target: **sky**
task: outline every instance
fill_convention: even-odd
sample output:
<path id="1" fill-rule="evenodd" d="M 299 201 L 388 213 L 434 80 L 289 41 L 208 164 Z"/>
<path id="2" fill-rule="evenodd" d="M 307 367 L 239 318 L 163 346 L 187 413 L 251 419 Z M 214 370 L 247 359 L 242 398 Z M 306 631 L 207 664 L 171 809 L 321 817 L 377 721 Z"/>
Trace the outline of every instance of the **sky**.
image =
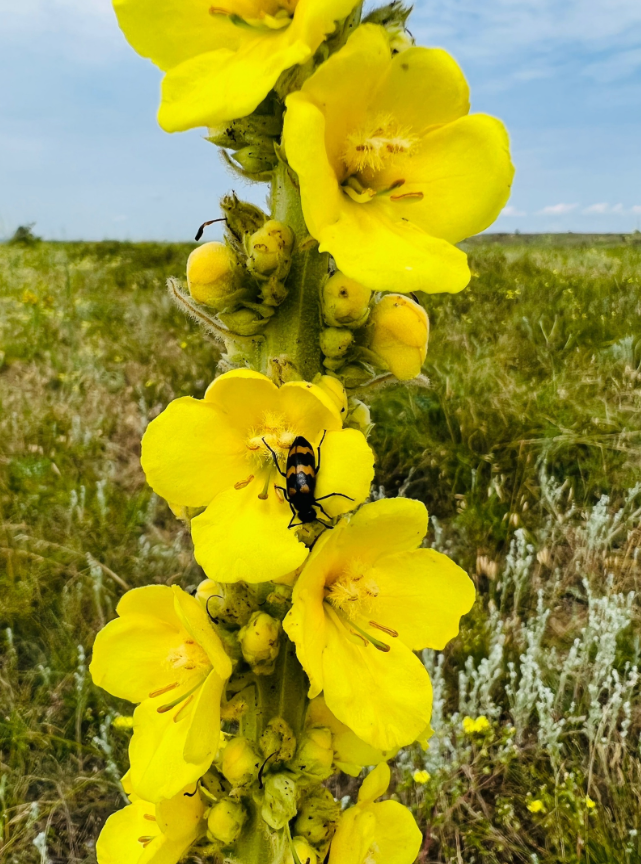
<path id="1" fill-rule="evenodd" d="M 215 147 L 203 140 L 201 130 L 168 136 L 155 123 L 161 73 L 148 61 L 133 53 L 119 30 L 109 0 L 0 0 L 0 238 L 9 236 L 19 224 L 36 222 L 35 233 L 50 239 L 190 240 L 199 224 L 218 215 L 218 198 L 230 189 L 259 204 L 265 200 L 264 187 L 245 183 L 225 170 Z M 622 232 L 641 228 L 641 0 L 417 0 L 409 25 L 418 44 L 447 48 L 463 67 L 472 89 L 472 109 L 501 117 L 509 127 L 517 173 L 511 201 L 490 231 L 529 231 Z"/>

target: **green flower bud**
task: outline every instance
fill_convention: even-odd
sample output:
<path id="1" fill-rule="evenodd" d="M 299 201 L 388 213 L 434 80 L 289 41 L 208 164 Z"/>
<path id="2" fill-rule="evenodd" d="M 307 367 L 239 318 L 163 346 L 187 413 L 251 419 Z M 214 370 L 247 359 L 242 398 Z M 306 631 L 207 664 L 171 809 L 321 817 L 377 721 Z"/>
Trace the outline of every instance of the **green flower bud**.
<path id="1" fill-rule="evenodd" d="M 247 817 L 246 812 L 240 803 L 226 799 L 214 805 L 210 811 L 207 821 L 208 832 L 214 840 L 218 840 L 225 846 L 233 844 L 239 837 Z"/>
<path id="2" fill-rule="evenodd" d="M 251 784 L 257 777 L 263 761 L 254 744 L 242 736 L 230 740 L 226 745 L 222 754 L 222 764 L 221 768 L 223 776 L 235 787 L 246 786 Z"/>
<path id="3" fill-rule="evenodd" d="M 247 308 L 241 308 L 234 312 L 220 313 L 219 317 L 223 323 L 232 333 L 243 336 L 251 336 L 260 334 L 269 321 L 269 318 L 262 318 L 259 314 L 252 310 Z"/>
<path id="4" fill-rule="evenodd" d="M 243 657 L 256 674 L 272 674 L 275 662 L 279 652 L 279 641 L 281 629 L 281 622 L 264 612 L 257 611 L 253 613 L 247 624 L 239 631 L 238 637 Z"/>
<path id="5" fill-rule="evenodd" d="M 340 815 L 340 804 L 335 801 L 329 790 L 319 786 L 312 790 L 305 798 L 300 806 L 295 824 L 295 832 L 306 840 L 314 847 L 321 848 L 327 844 L 333 835 Z"/>
<path id="6" fill-rule="evenodd" d="M 317 727 L 308 729 L 300 741 L 294 759 L 289 762 L 287 766 L 291 771 L 301 774 L 307 779 L 319 782 L 329 777 L 333 772 L 334 753 L 332 743 L 332 734 L 330 729 L 325 727 Z"/>
<path id="7" fill-rule="evenodd" d="M 298 860 L 302 864 L 318 864 L 319 859 L 317 853 L 304 837 L 294 837 L 292 841 Z M 289 849 L 285 855 L 284 864 L 295 864 L 294 857 Z"/>
<path id="8" fill-rule="evenodd" d="M 224 243 L 216 242 L 209 242 L 202 245 L 193 250 L 189 256 L 187 264 L 187 281 L 190 294 L 196 302 L 218 309 L 222 309 L 235 298 L 239 297 L 239 290 L 238 271 L 234 254 Z"/>
<path id="9" fill-rule="evenodd" d="M 338 327 L 358 328 L 362 326 L 368 318 L 371 290 L 337 271 L 324 285 L 321 296 L 323 313 L 326 323 L 331 326 Z"/>
<path id="10" fill-rule="evenodd" d="M 292 777 L 284 773 L 269 774 L 265 781 L 263 803 L 261 809 L 262 818 L 273 830 L 278 830 L 284 827 L 297 814 L 297 794 L 296 783 Z"/>
<path id="11" fill-rule="evenodd" d="M 283 281 L 278 278 L 276 273 L 261 284 L 260 293 L 263 303 L 270 307 L 276 307 L 282 304 L 288 293 L 288 290 Z"/>
<path id="12" fill-rule="evenodd" d="M 340 328 L 330 327 L 322 331 L 320 335 L 320 348 L 326 358 L 337 359 L 342 359 L 345 355 L 354 340 L 353 334 L 350 330 Z"/>
<path id="13" fill-rule="evenodd" d="M 350 398 L 349 403 L 349 409 L 345 425 L 349 427 L 358 429 L 367 437 L 373 427 L 371 416 L 370 408 L 363 402 L 354 398 Z"/>
<path id="14" fill-rule="evenodd" d="M 292 587 L 285 585 L 275 585 L 273 590 L 269 593 L 262 608 L 272 616 L 282 621 L 291 607 Z"/>
<path id="15" fill-rule="evenodd" d="M 281 717 L 275 717 L 270 720 L 261 736 L 260 735 L 259 744 L 261 751 L 265 757 L 269 759 L 271 765 L 278 762 L 289 761 L 293 757 L 296 747 L 296 739 L 290 726 Z"/>
<path id="16" fill-rule="evenodd" d="M 269 276 L 276 273 L 281 279 L 285 277 L 289 271 L 294 240 L 294 235 L 291 229 L 283 223 L 275 220 L 268 220 L 260 229 L 247 238 L 248 269 L 257 276 Z"/>
<path id="17" fill-rule="evenodd" d="M 264 224 L 268 217 L 261 209 L 249 203 L 239 200 L 233 192 L 223 198 L 220 205 L 226 220 L 227 230 L 227 238 L 236 253 L 241 257 L 245 257 L 244 240 L 246 235 L 254 233 Z"/>
<path id="18" fill-rule="evenodd" d="M 353 388 L 365 385 L 370 382 L 375 375 L 375 371 L 373 367 L 367 368 L 365 365 L 351 363 L 342 367 L 340 373 L 341 379 L 347 388 Z"/>
<path id="19" fill-rule="evenodd" d="M 272 139 L 264 139 L 259 142 L 244 147 L 232 154 L 233 158 L 239 165 L 243 169 L 250 174 L 261 174 L 273 170 L 277 162 L 277 158 L 274 149 Z"/>
<path id="20" fill-rule="evenodd" d="M 207 140 L 218 146 L 230 149 L 237 150 L 250 144 L 261 143 L 268 138 L 275 138 L 279 136 L 281 129 L 281 118 L 271 115 L 261 115 L 254 114 L 208 129 Z"/>
<path id="21" fill-rule="evenodd" d="M 223 780 L 215 769 L 210 769 L 200 780 L 200 788 L 203 795 L 210 801 L 220 801 L 226 796 L 227 792 L 224 785 Z"/>
<path id="22" fill-rule="evenodd" d="M 204 579 L 198 586 L 196 596 L 208 613 L 214 624 L 222 624 L 230 626 L 242 626 L 247 623 L 251 615 L 255 611 L 257 604 L 255 595 L 245 583 L 219 583 L 209 579 Z"/>

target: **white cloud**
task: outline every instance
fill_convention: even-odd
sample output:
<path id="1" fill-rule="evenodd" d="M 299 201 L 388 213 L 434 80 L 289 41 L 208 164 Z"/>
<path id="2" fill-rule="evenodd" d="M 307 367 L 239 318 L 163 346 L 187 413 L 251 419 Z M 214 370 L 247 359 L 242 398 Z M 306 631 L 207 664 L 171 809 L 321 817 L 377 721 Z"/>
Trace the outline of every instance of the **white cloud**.
<path id="1" fill-rule="evenodd" d="M 582 212 L 587 215 L 596 214 L 604 214 L 608 213 L 610 209 L 610 205 L 607 203 L 599 203 L 588 206 Z"/>
<path id="2" fill-rule="evenodd" d="M 641 215 L 641 205 L 633 205 L 631 209 L 631 213 L 635 215 Z"/>
<path id="3" fill-rule="evenodd" d="M 549 205 L 543 208 L 539 212 L 540 215 L 565 215 L 575 210 L 578 206 L 578 204 L 559 203 L 555 205 Z"/>
<path id="4" fill-rule="evenodd" d="M 528 214 L 524 211 L 518 210 L 517 208 L 511 205 L 506 206 L 501 213 L 502 216 L 515 217 L 522 217 Z"/>
<path id="5" fill-rule="evenodd" d="M 635 213 L 635 209 L 633 206 L 628 212 L 626 209 L 622 203 L 611 205 L 607 203 L 599 203 L 588 206 L 581 211 L 585 215 L 620 215 L 628 213 L 626 212 Z"/>

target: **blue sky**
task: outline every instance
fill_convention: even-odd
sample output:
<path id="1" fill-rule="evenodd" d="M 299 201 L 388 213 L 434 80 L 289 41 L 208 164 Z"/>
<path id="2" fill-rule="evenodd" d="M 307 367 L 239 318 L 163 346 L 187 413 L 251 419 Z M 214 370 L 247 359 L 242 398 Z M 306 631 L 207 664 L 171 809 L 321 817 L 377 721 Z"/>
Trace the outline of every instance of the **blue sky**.
<path id="1" fill-rule="evenodd" d="M 54 239 L 190 239 L 200 222 L 218 215 L 217 199 L 231 188 L 261 204 L 264 188 L 244 184 L 225 170 L 214 147 L 203 141 L 199 132 L 167 136 L 155 124 L 160 72 L 130 49 L 119 31 L 108 0 L 0 0 L 0 237 L 9 235 L 18 224 L 36 221 L 36 233 Z M 630 231 L 641 226 L 641 0 L 417 0 L 410 28 L 420 44 L 446 47 L 462 64 L 472 88 L 473 109 L 503 117 L 510 130 L 518 173 L 511 202 L 492 230 L 551 231 Z"/>

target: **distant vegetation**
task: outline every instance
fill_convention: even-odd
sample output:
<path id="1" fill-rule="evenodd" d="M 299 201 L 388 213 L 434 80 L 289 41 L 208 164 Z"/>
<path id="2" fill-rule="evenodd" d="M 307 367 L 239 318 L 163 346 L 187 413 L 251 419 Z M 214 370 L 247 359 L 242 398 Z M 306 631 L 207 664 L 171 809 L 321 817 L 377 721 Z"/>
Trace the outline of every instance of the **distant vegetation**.
<path id="1" fill-rule="evenodd" d="M 426 754 L 411 749 L 398 757 L 396 795 L 415 809 L 426 833 L 421 863 L 641 862 L 641 697 L 638 678 L 641 648 L 641 245 L 638 237 L 508 236 L 470 240 L 473 283 L 459 295 L 426 298 L 433 330 L 426 368 L 430 387 L 386 389 L 375 397 L 376 494 L 406 494 L 424 500 L 432 515 L 430 542 L 466 566 L 477 582 L 479 598 L 459 637 L 444 654 L 425 652 L 435 686 L 434 737 Z M 103 820 L 119 803 L 129 732 L 111 723 L 132 708 L 92 686 L 87 670 L 93 640 L 128 587 L 154 582 L 194 585 L 202 578 L 183 526 L 145 485 L 139 462 L 139 442 L 146 423 L 177 395 L 201 396 L 216 370 L 216 348 L 172 306 L 163 286 L 168 275 L 182 275 L 191 245 L 16 242 L 0 250 L 0 857 L 9 864 L 95 862 L 94 843 Z M 349 787 L 332 789 L 337 797 L 352 794 Z"/>

